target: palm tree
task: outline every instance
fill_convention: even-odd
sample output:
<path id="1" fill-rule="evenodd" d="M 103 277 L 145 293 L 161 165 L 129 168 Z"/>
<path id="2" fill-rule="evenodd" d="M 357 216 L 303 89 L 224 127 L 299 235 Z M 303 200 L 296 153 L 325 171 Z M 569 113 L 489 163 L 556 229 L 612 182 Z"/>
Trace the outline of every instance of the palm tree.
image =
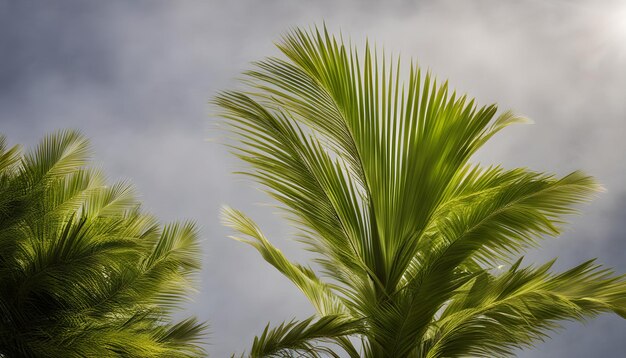
<path id="1" fill-rule="evenodd" d="M 192 317 L 175 323 L 170 315 L 186 298 L 200 263 L 196 228 L 192 222 L 177 223 L 161 226 L 154 218 L 142 212 L 130 185 L 123 183 L 107 186 L 102 171 L 87 166 L 89 147 L 85 138 L 75 131 L 62 131 L 45 137 L 35 149 L 23 155 L 19 147 L 7 148 L 5 136 L 0 137 L 0 357 L 192 357 L 204 355 L 204 351 L 199 342 L 205 326 Z"/>
<path id="2" fill-rule="evenodd" d="M 351 357 L 413 357 L 510 356 L 518 348 L 530 347 L 559 327 L 559 320 L 577 320 L 611 311 L 626 317 L 626 279 L 589 261 L 562 273 L 551 273 L 552 261 L 544 265 L 523 267 L 518 256 L 545 236 L 558 236 L 564 215 L 574 212 L 574 205 L 588 200 L 602 188 L 590 177 L 578 171 L 562 177 L 530 171 L 472 164 L 467 161 L 484 143 L 503 128 L 525 120 L 507 111 L 498 115 L 496 105 L 480 107 L 465 96 L 459 96 L 412 63 L 406 72 L 399 62 L 366 47 L 363 55 L 324 31 L 292 30 L 278 46 L 285 58 L 267 58 L 246 74 L 246 90 L 223 92 L 215 100 L 239 144 L 233 146 L 236 155 L 252 166 L 246 173 L 262 184 L 283 209 L 299 233 L 298 237 L 316 256 L 317 270 L 291 262 L 266 239 L 255 223 L 241 212 L 226 208 L 223 221 L 241 234 L 234 237 L 257 248 L 263 258 L 293 282 L 314 305 L 317 315 L 300 321 L 285 322 L 274 328 L 267 327 L 252 343 L 251 357 L 313 356 L 338 356 L 340 348 Z M 408 81 L 402 82 L 401 75 L 408 75 Z"/>

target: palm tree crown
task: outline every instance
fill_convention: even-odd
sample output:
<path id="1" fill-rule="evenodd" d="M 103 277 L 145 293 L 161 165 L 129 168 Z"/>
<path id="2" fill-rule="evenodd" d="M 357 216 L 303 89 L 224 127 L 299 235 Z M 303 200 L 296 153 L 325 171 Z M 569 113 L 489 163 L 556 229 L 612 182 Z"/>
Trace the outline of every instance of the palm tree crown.
<path id="1" fill-rule="evenodd" d="M 520 169 L 507 170 L 495 165 L 486 167 L 467 162 L 473 154 L 500 129 L 525 120 L 508 111 L 497 115 L 496 105 L 478 107 L 473 100 L 456 94 L 411 63 L 407 81 L 401 82 L 401 64 L 366 47 L 363 55 L 325 31 L 304 31 L 295 29 L 278 46 L 287 59 L 267 58 L 246 74 L 247 90 L 223 92 L 214 100 L 240 142 L 233 151 L 252 167 L 246 172 L 263 185 L 287 212 L 300 237 L 316 255 L 320 271 L 291 262 L 265 238 L 253 221 L 237 210 L 225 208 L 224 222 L 242 234 L 234 237 L 255 247 L 263 258 L 291 280 L 315 306 L 318 315 L 304 320 L 285 323 L 265 331 L 254 340 L 250 353 L 254 357 L 302 355 L 308 356 L 339 355 L 334 350 L 340 346 L 350 357 L 415 357 L 506 356 L 543 338 L 563 320 L 579 320 L 605 311 L 626 315 L 626 281 L 590 261 L 562 273 L 551 273 L 551 264 L 523 267 L 518 256 L 545 236 L 558 236 L 563 215 L 574 212 L 573 205 L 590 199 L 600 188 L 592 178 L 577 171 L 562 177 Z M 492 269 L 502 263 L 509 267 L 503 271 Z"/>
<path id="2" fill-rule="evenodd" d="M 163 227 L 152 217 L 142 212 L 130 186 L 124 182 L 107 187 L 102 171 L 87 166 L 88 144 L 84 137 L 74 131 L 64 131 L 45 137 L 35 149 L 23 155 L 17 147 L 8 148 L 4 136 L 0 139 L 0 357 L 190 357 L 204 355 L 199 340 L 205 327 L 191 317 L 175 324 L 169 314 L 185 299 L 200 263 L 196 229 L 193 223 L 174 223 Z"/>

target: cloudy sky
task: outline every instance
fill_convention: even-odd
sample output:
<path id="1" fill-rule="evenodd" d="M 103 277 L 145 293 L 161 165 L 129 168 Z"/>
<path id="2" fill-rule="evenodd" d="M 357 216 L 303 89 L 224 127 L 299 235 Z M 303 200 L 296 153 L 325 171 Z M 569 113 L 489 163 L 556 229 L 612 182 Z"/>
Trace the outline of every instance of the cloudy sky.
<path id="1" fill-rule="evenodd" d="M 306 1 L 302 0 L 228 1 L 157 0 L 135 1 L 60 1 L 0 0 L 0 129 L 12 143 L 35 144 L 40 137 L 58 128 L 78 128 L 93 140 L 94 160 L 108 172 L 112 180 L 127 179 L 133 181 L 147 209 L 165 221 L 193 218 L 202 228 L 204 263 L 201 288 L 187 311 L 211 322 L 210 352 L 213 357 L 224 357 L 247 348 L 266 323 L 307 316 L 313 312 L 298 290 L 262 261 L 251 248 L 226 238 L 228 231 L 219 225 L 218 209 L 226 203 L 250 213 L 271 240 L 297 262 L 308 257 L 290 238 L 291 232 L 255 185 L 230 173 L 243 165 L 234 160 L 220 143 L 220 136 L 209 100 L 218 90 L 237 87 L 236 78 L 252 61 L 277 53 L 273 45 L 288 28 L 325 23 L 360 44 L 366 37 L 388 51 L 414 58 L 441 78 L 449 78 L 452 86 L 477 98 L 483 104 L 494 102 L 533 118 L 535 124 L 510 128 L 492 141 L 476 157 L 483 163 L 501 162 L 507 167 L 522 166 L 561 174 L 580 168 L 598 177 L 607 189 L 595 202 L 582 208 L 582 215 L 573 217 L 565 235 L 528 254 L 528 261 L 541 261 L 558 255 L 558 268 L 566 268 L 593 256 L 620 272 L 626 272 L 626 35 L 626 1 L 467 0 L 463 1 Z M 604 316 L 584 324 L 567 324 L 565 331 L 531 351 L 520 352 L 520 357 L 621 357 L 626 350 L 626 322 L 615 317 Z"/>

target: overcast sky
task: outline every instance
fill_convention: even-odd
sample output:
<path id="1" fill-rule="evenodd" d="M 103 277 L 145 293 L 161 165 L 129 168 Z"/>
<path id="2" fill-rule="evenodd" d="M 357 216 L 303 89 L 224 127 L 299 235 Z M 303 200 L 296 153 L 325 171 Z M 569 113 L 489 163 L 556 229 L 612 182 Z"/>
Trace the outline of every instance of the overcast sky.
<path id="1" fill-rule="evenodd" d="M 598 177 L 608 191 L 582 210 L 582 215 L 573 217 L 566 233 L 559 239 L 547 241 L 542 250 L 530 253 L 528 261 L 542 261 L 559 255 L 558 268 L 564 268 L 594 257 L 623 273 L 626 267 L 626 1 L 550 1 L 514 0 L 418 1 L 306 1 L 302 0 L 226 1 L 157 0 L 143 1 L 59 1 L 0 0 L 0 130 L 13 143 L 34 144 L 45 134 L 60 128 L 77 128 L 93 140 L 95 162 L 102 166 L 113 180 L 128 179 L 134 183 L 147 209 L 164 220 L 193 219 L 201 226 L 204 255 L 202 285 L 187 313 L 211 321 L 210 355 L 221 358 L 248 348 L 267 322 L 308 316 L 313 310 L 295 287 L 261 260 L 252 248 L 226 238 L 228 231 L 219 225 L 218 211 L 226 203 L 251 214 L 273 242 L 297 262 L 308 257 L 290 238 L 291 231 L 254 184 L 230 173 L 241 166 L 221 144 L 209 100 L 219 90 L 237 87 L 236 78 L 253 61 L 277 53 L 273 44 L 289 27 L 325 24 L 361 45 L 366 36 L 387 51 L 417 60 L 441 78 L 449 78 L 452 86 L 485 104 L 494 102 L 533 118 L 535 124 L 508 128 L 476 156 L 482 163 L 502 163 L 507 167 L 521 166 L 563 174 L 579 168 Z M 586 324 L 567 324 L 567 330 L 531 351 L 520 352 L 520 357 L 622 357 L 626 349 L 626 321 L 605 315 Z"/>

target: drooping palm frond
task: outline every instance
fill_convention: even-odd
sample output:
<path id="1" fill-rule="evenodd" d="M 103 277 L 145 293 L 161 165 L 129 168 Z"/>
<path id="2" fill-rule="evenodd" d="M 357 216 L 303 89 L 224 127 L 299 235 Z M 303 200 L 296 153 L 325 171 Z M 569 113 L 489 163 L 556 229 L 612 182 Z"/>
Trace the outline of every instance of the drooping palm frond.
<path id="1" fill-rule="evenodd" d="M 559 328 L 558 320 L 582 320 L 600 313 L 613 311 L 625 318 L 624 277 L 615 277 L 610 270 L 603 269 L 589 261 L 557 275 L 548 272 L 554 261 L 537 268 L 530 267 L 519 269 L 521 259 L 506 272 L 496 277 L 485 271 L 468 283 L 466 287 L 458 292 L 438 320 L 428 357 L 471 356 L 489 357 L 513 355 L 514 349 L 532 346 L 532 342 L 546 338 L 549 332 Z"/>
<path id="2" fill-rule="evenodd" d="M 267 261 L 292 281 L 312 301 L 320 319 L 340 314 L 360 323 L 350 335 L 363 342 L 360 354 L 367 357 L 406 357 L 507 356 L 515 347 L 527 347 L 543 337 L 563 319 L 580 319 L 604 312 L 624 313 L 626 292 L 625 277 L 614 277 L 605 269 L 585 264 L 559 275 L 549 272 L 549 266 L 521 269 L 515 263 L 509 272 L 494 277 L 489 268 L 513 262 L 527 249 L 539 245 L 541 238 L 559 235 L 564 216 L 575 211 L 575 205 L 590 199 L 600 188 L 592 178 L 577 171 L 562 177 L 519 169 L 508 170 L 471 164 L 470 157 L 490 138 L 505 127 L 526 120 L 508 111 L 498 115 L 496 105 L 478 107 L 474 100 L 456 94 L 412 63 L 405 73 L 400 63 L 367 47 L 362 54 L 325 31 L 290 31 L 278 46 L 285 57 L 264 59 L 246 74 L 246 90 L 221 92 L 214 101 L 239 143 L 232 145 L 234 153 L 251 166 L 244 172 L 260 183 L 288 214 L 303 241 L 316 253 L 321 272 L 291 262 L 264 237 L 253 221 L 234 209 L 224 210 L 225 223 L 244 235 L 233 237 L 254 246 Z M 283 344 L 281 354 L 316 355 L 300 351 L 309 337 L 303 333 L 313 320 L 268 328 L 256 342 L 270 340 Z M 348 339 L 343 331 L 327 338 Z M 338 344 L 352 355 L 354 346 Z M 282 338 L 288 336 L 295 343 L 290 348 Z"/>
<path id="3" fill-rule="evenodd" d="M 340 357 L 329 348 L 318 344 L 323 342 L 339 344 L 345 347 L 352 343 L 341 339 L 357 331 L 360 323 L 345 316 L 333 315 L 326 315 L 316 320 L 314 316 L 299 322 L 294 321 L 280 324 L 277 328 L 270 329 L 268 324 L 260 336 L 255 338 L 249 355 L 254 358 L 277 357 L 291 357 L 293 353 L 306 356 L 319 357 L 325 356 Z M 349 352 L 356 352 L 352 348 Z"/>
<path id="4" fill-rule="evenodd" d="M 45 137 L 35 149 L 22 155 L 18 147 L 7 149 L 4 137 L 0 138 L 0 288 L 0 356 L 97 357 L 113 356 L 146 357 L 186 357 L 201 356 L 205 353 L 199 341 L 206 326 L 192 318 L 178 323 L 172 321 L 169 313 L 187 298 L 200 263 L 196 229 L 192 223 L 174 224 L 162 228 L 154 218 L 142 212 L 130 185 L 123 183 L 107 186 L 103 173 L 88 166 L 89 145 L 86 139 L 76 131 L 62 131 Z"/>
<path id="5" fill-rule="evenodd" d="M 340 299 L 333 294 L 329 285 L 322 282 L 311 269 L 293 263 L 287 260 L 286 257 L 267 240 L 253 221 L 239 211 L 231 208 L 225 208 L 223 212 L 224 224 L 253 239 L 250 240 L 233 236 L 233 238 L 249 244 L 256 248 L 261 254 L 265 260 L 286 276 L 304 293 L 320 314 L 325 315 L 339 315 L 348 313 L 346 306 L 342 303 Z"/>

